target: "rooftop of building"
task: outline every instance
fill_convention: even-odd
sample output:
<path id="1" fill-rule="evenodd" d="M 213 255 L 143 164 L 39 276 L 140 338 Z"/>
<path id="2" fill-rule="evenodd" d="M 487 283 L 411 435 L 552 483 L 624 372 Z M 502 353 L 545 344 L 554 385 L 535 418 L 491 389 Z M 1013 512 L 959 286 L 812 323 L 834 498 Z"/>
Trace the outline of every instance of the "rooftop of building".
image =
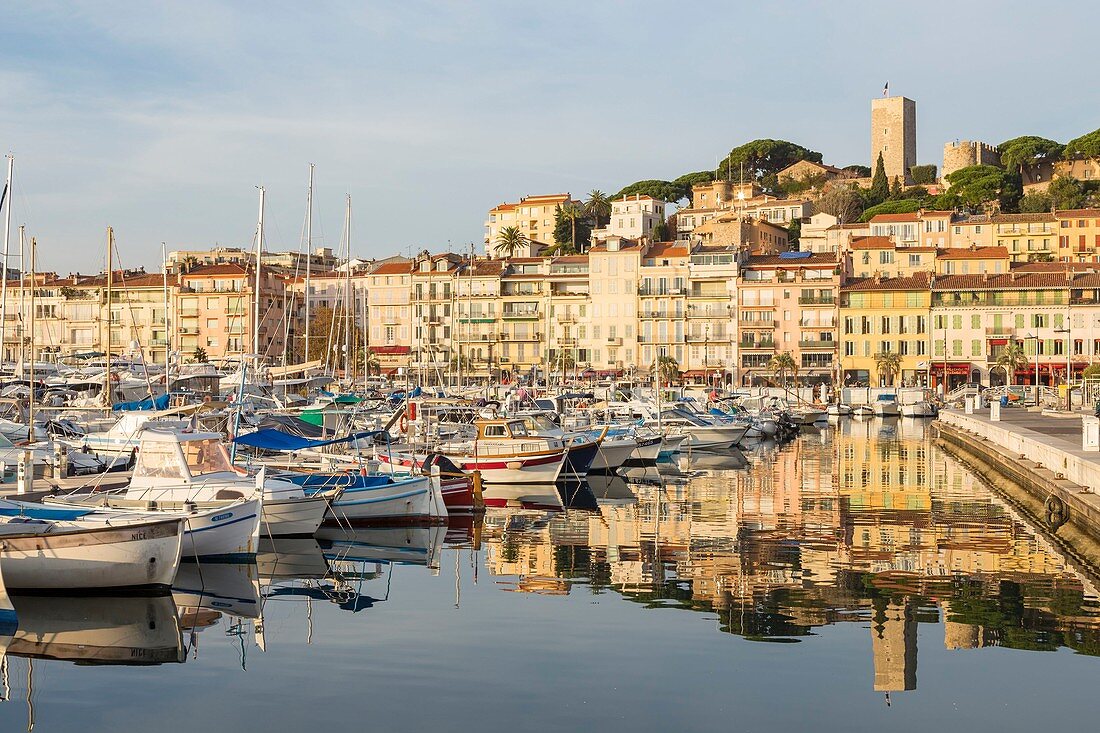
<path id="1" fill-rule="evenodd" d="M 829 266 L 835 266 L 838 262 L 836 253 L 798 253 L 803 256 L 794 257 L 778 255 L 752 255 L 746 260 L 745 267 L 779 266 L 786 267 Z"/>
<path id="2" fill-rule="evenodd" d="M 1049 212 L 1042 212 L 1038 213 L 1026 213 L 1018 214 L 1007 213 L 995 214 L 991 216 L 992 223 L 1047 223 L 1052 222 L 1056 219 L 1053 214 Z"/>
<path id="3" fill-rule="evenodd" d="M 885 223 L 915 223 L 918 219 L 918 212 L 910 213 L 877 214 L 868 221 L 872 224 Z"/>
<path id="4" fill-rule="evenodd" d="M 995 246 L 979 247 L 973 246 L 971 247 L 966 247 L 943 249 L 938 250 L 937 255 L 938 259 L 947 260 L 1001 259 L 1006 260 L 1010 257 L 1007 248 L 1000 246 Z"/>
<path id="5" fill-rule="evenodd" d="M 407 261 L 405 262 L 386 262 L 374 267 L 370 274 L 380 275 L 399 274 L 407 274 L 411 273 L 413 266 L 412 262 Z"/>
<path id="6" fill-rule="evenodd" d="M 651 244 L 645 254 L 645 257 L 654 258 L 688 257 L 689 253 L 690 246 L 681 242 L 661 242 Z"/>
<path id="7" fill-rule="evenodd" d="M 918 272 L 909 275 L 897 277 L 884 277 L 878 276 L 849 279 L 841 288 L 841 292 L 886 291 L 915 290 L 928 290 L 932 281 L 932 272 Z"/>
<path id="8" fill-rule="evenodd" d="M 1067 269 L 1056 271 L 1029 271 L 1016 268 L 1007 273 L 943 275 L 937 277 L 933 283 L 933 291 L 973 291 L 1047 289 L 1063 289 L 1070 286 L 1077 287 L 1100 287 L 1100 272 L 1077 272 Z"/>

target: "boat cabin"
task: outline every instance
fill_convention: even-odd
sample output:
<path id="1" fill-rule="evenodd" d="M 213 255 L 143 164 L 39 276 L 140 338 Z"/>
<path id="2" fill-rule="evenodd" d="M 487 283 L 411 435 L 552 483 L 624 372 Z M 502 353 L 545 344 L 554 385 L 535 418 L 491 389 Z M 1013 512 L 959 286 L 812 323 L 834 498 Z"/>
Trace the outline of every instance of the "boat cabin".
<path id="1" fill-rule="evenodd" d="M 244 475 L 243 469 L 233 466 L 219 434 L 211 432 L 187 432 L 165 429 L 147 428 L 141 432 L 137 458 L 133 472 L 132 485 L 200 482 L 209 475 L 230 473 L 239 476 Z"/>
<path id="2" fill-rule="evenodd" d="M 517 419 L 481 419 L 473 421 L 477 431 L 477 440 L 494 440 L 525 439 L 530 436 L 523 420 Z"/>

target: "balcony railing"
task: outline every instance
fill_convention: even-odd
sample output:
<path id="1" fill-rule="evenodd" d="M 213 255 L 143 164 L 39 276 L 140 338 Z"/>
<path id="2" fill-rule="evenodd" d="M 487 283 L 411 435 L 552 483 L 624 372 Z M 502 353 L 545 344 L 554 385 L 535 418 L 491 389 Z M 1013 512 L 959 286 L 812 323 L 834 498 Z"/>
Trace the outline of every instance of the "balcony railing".
<path id="1" fill-rule="evenodd" d="M 776 320 L 762 320 L 756 319 L 752 320 L 742 319 L 738 321 L 741 328 L 774 328 L 778 325 Z"/>
<path id="2" fill-rule="evenodd" d="M 830 305 L 835 304 L 835 296 L 800 296 L 798 299 L 799 304 L 808 305 Z"/>
<path id="3" fill-rule="evenodd" d="M 507 320 L 537 320 L 539 316 L 537 311 L 521 311 L 511 312 L 505 311 L 502 315 L 503 318 Z"/>
<path id="4" fill-rule="evenodd" d="M 817 339 L 813 340 L 799 340 L 799 347 L 805 349 L 833 349 L 837 342 L 834 340 L 824 340 Z"/>

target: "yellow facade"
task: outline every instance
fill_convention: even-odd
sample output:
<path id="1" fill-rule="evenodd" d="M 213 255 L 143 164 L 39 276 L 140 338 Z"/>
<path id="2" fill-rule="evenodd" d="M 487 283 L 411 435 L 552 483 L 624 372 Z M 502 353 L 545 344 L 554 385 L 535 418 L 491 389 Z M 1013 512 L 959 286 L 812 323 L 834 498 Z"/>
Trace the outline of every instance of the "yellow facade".
<path id="1" fill-rule="evenodd" d="M 931 298 L 929 273 L 920 273 L 909 277 L 899 278 L 866 278 L 852 281 L 842 287 L 839 313 L 841 338 L 840 367 L 844 386 L 889 384 L 890 380 L 879 374 L 875 355 L 886 351 L 900 355 L 900 370 L 892 379 L 894 385 L 922 385 L 926 383 L 930 347 L 929 314 Z"/>

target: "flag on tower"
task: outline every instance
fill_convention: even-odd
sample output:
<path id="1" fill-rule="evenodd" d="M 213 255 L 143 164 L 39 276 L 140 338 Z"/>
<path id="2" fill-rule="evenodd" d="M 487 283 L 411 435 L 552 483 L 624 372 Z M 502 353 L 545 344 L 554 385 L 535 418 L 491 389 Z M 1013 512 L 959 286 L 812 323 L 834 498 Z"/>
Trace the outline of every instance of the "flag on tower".
<path id="1" fill-rule="evenodd" d="M 883 89 L 883 96 L 886 97 L 888 96 L 889 86 L 888 80 Z"/>

